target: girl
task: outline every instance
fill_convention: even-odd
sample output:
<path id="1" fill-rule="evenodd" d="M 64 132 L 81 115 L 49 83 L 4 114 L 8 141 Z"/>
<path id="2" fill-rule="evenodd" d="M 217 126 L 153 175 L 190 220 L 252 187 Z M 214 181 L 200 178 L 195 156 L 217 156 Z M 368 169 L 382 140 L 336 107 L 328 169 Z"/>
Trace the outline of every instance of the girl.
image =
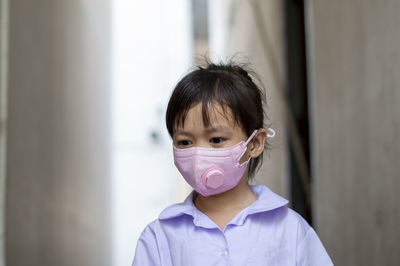
<path id="1" fill-rule="evenodd" d="M 184 266 L 233 265 L 241 266 L 248 265 L 333 265 L 329 257 L 315 232 L 300 215 L 285 206 L 288 201 L 274 193 L 263 185 L 251 186 L 249 182 L 260 165 L 267 138 L 273 137 L 274 132 L 271 128 L 264 129 L 263 94 L 244 68 L 233 63 L 227 64 L 210 64 L 205 68 L 200 67 L 187 75 L 177 84 L 169 101 L 166 116 L 166 125 L 173 142 L 174 161 L 177 168 L 188 183 L 194 190 L 183 203 L 173 205 L 162 211 L 158 218 L 145 228 L 138 241 L 133 266 L 180 265 Z"/>

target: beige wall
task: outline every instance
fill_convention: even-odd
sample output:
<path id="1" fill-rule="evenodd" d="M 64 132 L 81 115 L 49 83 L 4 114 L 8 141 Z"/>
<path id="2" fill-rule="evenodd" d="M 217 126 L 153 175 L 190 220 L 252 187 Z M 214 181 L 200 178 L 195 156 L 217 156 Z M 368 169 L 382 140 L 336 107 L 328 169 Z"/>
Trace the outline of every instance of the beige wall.
<path id="1" fill-rule="evenodd" d="M 378 1 L 341 1 L 315 0 L 309 2 L 309 35 L 310 45 L 311 81 L 313 161 L 315 219 L 319 235 L 336 265 L 398 265 L 400 260 L 399 246 L 400 242 L 400 199 L 399 195 L 400 181 L 400 41 L 400 2 L 396 0 Z"/>
<path id="2" fill-rule="evenodd" d="M 400 49 L 400 33 L 398 29 L 400 5 L 398 1 L 310 1 L 307 5 L 309 73 L 312 152 L 314 226 L 336 265 L 397 265 L 400 258 L 396 248 L 400 243 L 400 231 L 397 227 L 400 221 L 399 197 L 397 191 L 400 186 L 400 143 L 399 139 L 400 125 Z M 272 124 L 279 132 L 274 142 L 271 157 L 267 159 L 257 179 L 282 195 L 288 196 L 287 177 L 287 155 L 284 108 L 279 91 L 284 85 L 284 53 L 282 1 L 248 1 L 236 0 L 233 4 L 229 45 L 230 54 L 238 51 L 248 56 L 256 71 L 260 73 L 267 88 L 268 112 Z M 259 33 L 252 6 L 255 2 L 262 14 L 266 35 L 264 41 Z"/>
<path id="3" fill-rule="evenodd" d="M 285 110 L 281 95 L 284 88 L 284 50 L 283 27 L 283 1 L 279 0 L 265 1 L 257 1 L 237 0 L 232 6 L 232 17 L 230 18 L 231 24 L 228 45 L 229 54 L 234 54 L 239 53 L 239 59 L 244 56 L 249 60 L 255 70 L 259 75 L 266 88 L 267 103 L 266 112 L 269 118 L 266 123 L 271 124 L 277 134 L 271 141 L 272 150 L 264 158 L 264 162 L 260 172 L 256 175 L 256 181 L 266 185 L 275 192 L 285 197 L 289 197 L 288 179 L 286 133 L 285 126 Z M 256 14 L 260 14 L 263 26 L 260 27 L 260 21 L 257 21 Z"/>
<path id="4" fill-rule="evenodd" d="M 109 62 L 110 12 L 108 1 L 82 0 L 65 1 L 41 0 L 36 1 L 22 0 L 11 0 L 10 4 L 9 67 L 8 129 L 6 203 L 6 253 L 7 265 L 14 266 L 21 265 L 110 265 L 110 242 L 109 137 L 109 95 L 110 75 Z"/>
<path id="5" fill-rule="evenodd" d="M 5 230 L 4 226 L 5 212 L 5 178 L 6 173 L 5 169 L 6 163 L 6 143 L 7 99 L 7 69 L 8 71 L 7 62 L 8 38 L 8 0 L 0 0 L 0 266 L 4 266 L 5 264 L 4 254 L 5 248 L 4 244 L 5 238 Z"/>

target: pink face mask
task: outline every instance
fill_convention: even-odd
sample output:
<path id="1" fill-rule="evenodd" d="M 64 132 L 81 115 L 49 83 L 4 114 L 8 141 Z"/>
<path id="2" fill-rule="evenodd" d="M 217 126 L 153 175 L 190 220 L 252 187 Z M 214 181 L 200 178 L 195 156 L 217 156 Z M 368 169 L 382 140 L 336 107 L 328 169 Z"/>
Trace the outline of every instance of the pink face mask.
<path id="1" fill-rule="evenodd" d="M 195 190 L 203 196 L 208 196 L 218 194 L 229 190 L 235 187 L 238 183 L 243 175 L 250 160 L 250 158 L 241 164 L 238 163 L 247 149 L 247 145 L 257 133 L 256 129 L 246 142 L 242 141 L 232 147 L 224 148 L 209 148 L 195 147 L 184 149 L 173 148 L 175 165 L 186 181 Z M 272 134 L 267 136 L 272 137 L 275 133 L 272 129 L 268 129 Z"/>

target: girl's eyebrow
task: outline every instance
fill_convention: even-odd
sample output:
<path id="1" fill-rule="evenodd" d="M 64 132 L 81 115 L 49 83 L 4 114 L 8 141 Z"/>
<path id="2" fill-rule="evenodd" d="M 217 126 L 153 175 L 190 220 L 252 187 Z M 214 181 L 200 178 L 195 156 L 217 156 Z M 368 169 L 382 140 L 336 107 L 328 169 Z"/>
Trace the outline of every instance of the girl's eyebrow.
<path id="1" fill-rule="evenodd" d="M 217 125 L 215 126 L 209 127 L 205 130 L 207 133 L 211 133 L 221 131 L 230 131 L 231 129 L 227 127 L 221 125 Z"/>
<path id="2" fill-rule="evenodd" d="M 220 125 L 214 125 L 216 126 L 211 126 L 205 129 L 205 132 L 209 134 L 211 133 L 218 132 L 222 132 L 220 131 L 227 132 L 231 130 L 231 128 Z M 180 129 L 177 130 L 173 133 L 177 135 L 193 136 L 190 132 Z"/>
<path id="3" fill-rule="evenodd" d="M 176 134 L 189 136 L 192 136 L 192 134 L 186 131 L 182 130 L 177 130 L 173 133 Z"/>

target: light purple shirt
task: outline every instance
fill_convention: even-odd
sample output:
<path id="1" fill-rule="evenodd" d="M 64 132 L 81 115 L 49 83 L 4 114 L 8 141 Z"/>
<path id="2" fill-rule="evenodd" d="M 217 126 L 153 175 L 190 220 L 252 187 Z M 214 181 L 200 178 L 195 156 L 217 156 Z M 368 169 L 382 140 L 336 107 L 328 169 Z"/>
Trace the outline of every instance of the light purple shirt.
<path id="1" fill-rule="evenodd" d="M 138 241 L 133 266 L 155 266 L 160 265 L 187 266 L 230 265 L 234 266 L 257 265 L 294 265 L 321 266 L 333 264 L 315 232 L 301 216 L 289 208 L 284 206 L 289 202 L 263 185 L 249 186 L 253 192 L 258 195 L 258 199 L 251 205 L 240 212 L 228 223 L 224 230 L 220 229 L 211 219 L 196 208 L 193 203 L 193 191 L 183 203 L 172 205 L 161 212 L 158 219 L 149 224 L 142 233 Z"/>

